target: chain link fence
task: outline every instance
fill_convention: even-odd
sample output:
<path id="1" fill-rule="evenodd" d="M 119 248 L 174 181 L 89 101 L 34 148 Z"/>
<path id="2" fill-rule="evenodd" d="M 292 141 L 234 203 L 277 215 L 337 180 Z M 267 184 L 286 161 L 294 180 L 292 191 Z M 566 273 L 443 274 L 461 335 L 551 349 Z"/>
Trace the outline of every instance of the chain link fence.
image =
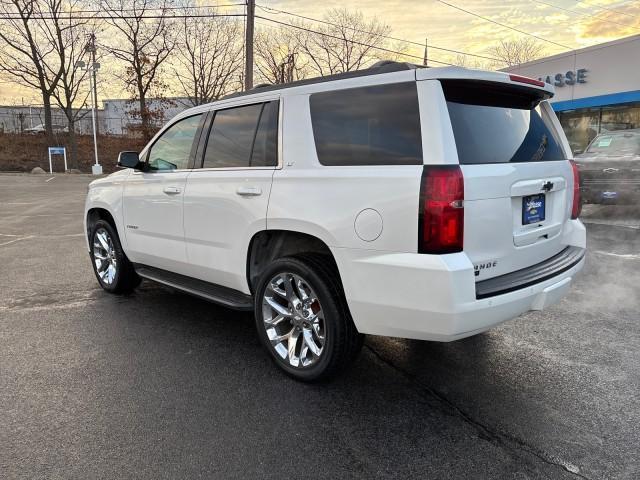
<path id="1" fill-rule="evenodd" d="M 7 111 L 0 107 L 0 134 L 44 134 L 44 116 L 42 112 L 31 113 L 23 111 Z M 138 136 L 139 122 L 132 121 L 121 117 L 107 117 L 98 114 L 97 129 L 100 134 L 123 136 Z M 74 132 L 79 135 L 92 135 L 93 131 L 91 114 L 90 111 L 74 120 Z M 52 124 L 54 133 L 68 133 L 68 122 L 65 115 L 55 111 L 52 115 Z"/>
<path id="2" fill-rule="evenodd" d="M 31 135 L 44 134 L 44 109 L 40 106 L 0 106 L 0 134 L 18 134 Z M 118 100 L 104 101 L 108 109 L 97 111 L 97 129 L 99 134 L 132 137 L 140 137 L 140 119 L 133 116 L 128 112 L 126 101 Z M 174 100 L 158 109 L 153 117 L 151 130 L 157 130 L 169 119 L 186 108 L 192 106 L 183 102 Z M 93 130 L 91 109 L 75 109 L 74 131 L 78 135 L 93 135 Z M 69 123 L 66 116 L 60 109 L 55 108 L 51 110 L 51 115 L 54 134 L 69 132 Z"/>

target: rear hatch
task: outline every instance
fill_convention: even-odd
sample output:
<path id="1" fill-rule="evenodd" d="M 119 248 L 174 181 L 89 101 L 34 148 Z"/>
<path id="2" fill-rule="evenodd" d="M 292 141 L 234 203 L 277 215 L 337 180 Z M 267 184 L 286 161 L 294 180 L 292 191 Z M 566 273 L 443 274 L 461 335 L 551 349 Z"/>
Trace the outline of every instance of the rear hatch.
<path id="1" fill-rule="evenodd" d="M 453 79 L 441 81 L 449 113 L 460 164 L 464 178 L 464 250 L 474 264 L 476 282 L 526 268 L 549 259 L 567 247 L 563 242 L 563 232 L 570 217 L 573 197 L 573 173 L 571 164 L 567 159 L 568 148 L 561 127 L 546 99 L 550 94 L 542 89 L 508 83 Z"/>
<path id="2" fill-rule="evenodd" d="M 640 195 L 640 131 L 636 130 L 606 132 L 597 136 L 591 143 L 582 155 L 576 155 L 576 162 L 580 171 L 585 200 L 589 202 L 597 203 L 609 201 L 627 201 L 631 203 L 637 202 Z"/>

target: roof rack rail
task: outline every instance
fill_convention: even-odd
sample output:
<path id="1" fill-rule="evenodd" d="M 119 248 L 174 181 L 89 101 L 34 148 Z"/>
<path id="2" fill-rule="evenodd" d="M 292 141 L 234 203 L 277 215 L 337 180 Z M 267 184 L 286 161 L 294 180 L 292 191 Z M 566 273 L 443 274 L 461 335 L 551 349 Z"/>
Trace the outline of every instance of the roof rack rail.
<path id="1" fill-rule="evenodd" d="M 226 99 L 240 97 L 256 93 L 255 90 L 266 91 L 273 91 L 300 86 L 358 77 L 378 74 L 417 69 L 426 67 L 406 62 L 398 62 L 390 60 L 382 60 L 365 69 L 352 71 L 321 77 L 317 77 L 295 81 L 294 82 L 277 84 L 260 84 L 248 91 L 232 93 L 221 98 Z"/>

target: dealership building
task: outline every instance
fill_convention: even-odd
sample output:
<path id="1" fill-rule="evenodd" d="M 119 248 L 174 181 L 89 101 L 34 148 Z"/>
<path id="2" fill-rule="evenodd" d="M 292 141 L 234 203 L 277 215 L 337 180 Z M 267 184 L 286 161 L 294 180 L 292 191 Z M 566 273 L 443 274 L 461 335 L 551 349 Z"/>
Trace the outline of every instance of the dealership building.
<path id="1" fill-rule="evenodd" d="M 554 85 L 556 94 L 551 100 L 552 105 L 558 116 L 574 152 L 582 151 L 599 132 L 607 131 L 640 128 L 640 34 L 614 41 L 551 56 L 506 69 L 506 71 L 542 80 Z"/>

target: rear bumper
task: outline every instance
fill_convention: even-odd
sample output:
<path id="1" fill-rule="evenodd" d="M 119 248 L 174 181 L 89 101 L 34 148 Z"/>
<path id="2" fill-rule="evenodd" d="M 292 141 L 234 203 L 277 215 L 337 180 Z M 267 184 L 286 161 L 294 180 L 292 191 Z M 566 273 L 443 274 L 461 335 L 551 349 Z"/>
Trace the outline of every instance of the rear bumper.
<path id="1" fill-rule="evenodd" d="M 472 264 L 465 253 L 445 255 L 426 255 L 402 253 L 372 255 L 371 251 L 337 249 L 334 253 L 338 262 L 350 310 L 357 328 L 361 333 L 436 341 L 452 341 L 479 333 L 530 310 L 541 310 L 558 301 L 567 294 L 574 277 L 584 267 L 584 255 L 574 258 L 575 262 L 566 265 L 552 275 L 508 292 L 480 299 L 476 298 L 476 284 Z M 578 250 L 584 249 L 584 226 L 578 221 L 573 221 L 572 237 Z"/>
<path id="2" fill-rule="evenodd" d="M 562 273 L 569 270 L 580 262 L 585 257 L 585 249 L 573 246 L 569 246 L 554 256 L 536 265 L 504 275 L 477 282 L 476 283 L 476 298 L 480 299 L 492 297 L 503 294 L 522 289 L 529 286 L 538 284 L 546 280 L 555 278 Z"/>

